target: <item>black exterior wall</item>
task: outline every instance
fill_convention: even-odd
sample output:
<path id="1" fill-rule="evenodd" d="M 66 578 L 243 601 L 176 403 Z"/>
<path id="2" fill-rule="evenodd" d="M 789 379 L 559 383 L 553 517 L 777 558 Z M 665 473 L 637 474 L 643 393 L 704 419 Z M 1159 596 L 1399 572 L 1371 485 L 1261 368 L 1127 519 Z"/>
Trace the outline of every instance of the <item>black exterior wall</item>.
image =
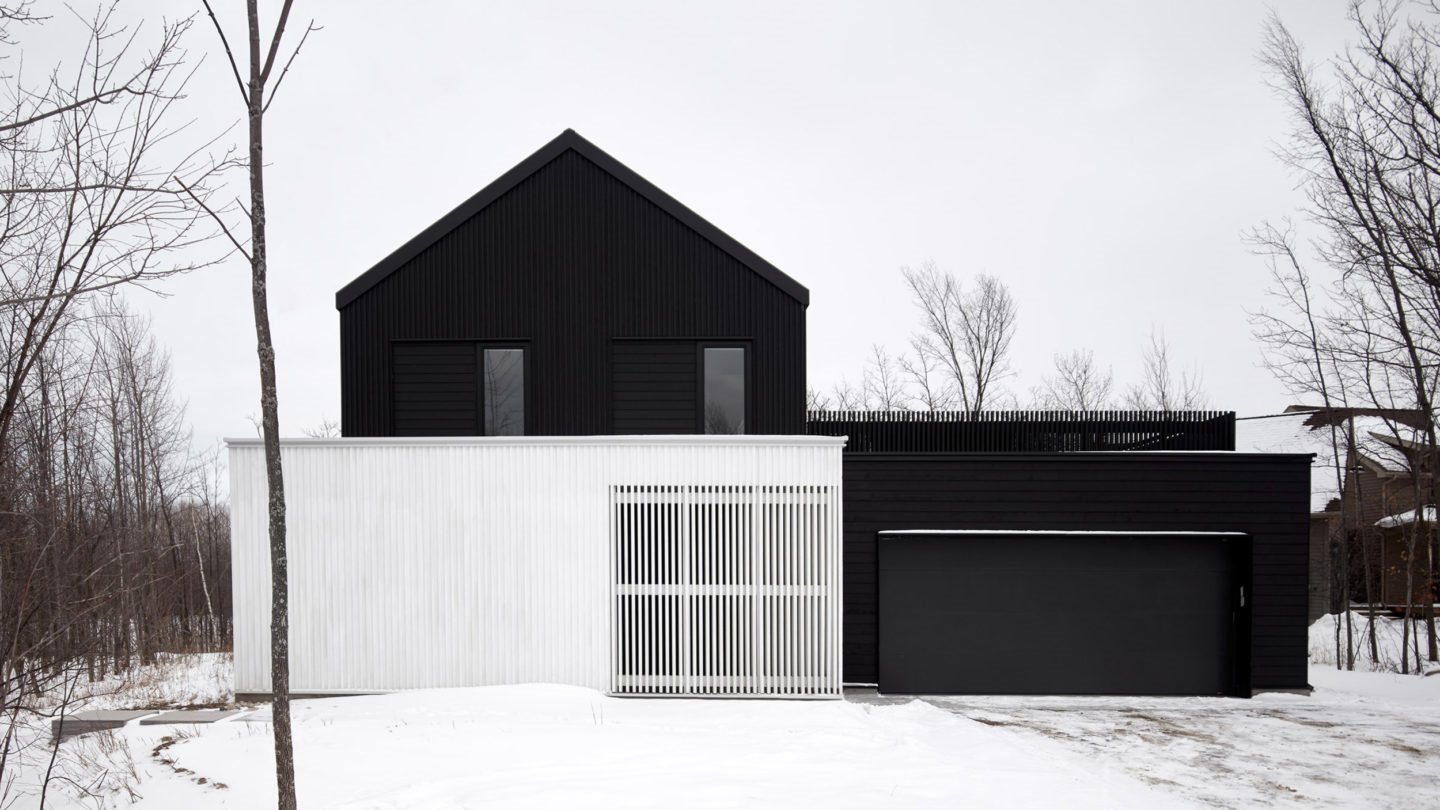
<path id="1" fill-rule="evenodd" d="M 395 434 L 393 345 L 406 341 L 468 341 L 526 348 L 526 434 L 539 435 L 698 432 L 699 419 L 677 419 L 676 408 L 700 396 L 698 391 L 675 391 L 676 384 L 698 379 L 699 346 L 706 343 L 749 347 L 747 433 L 798 434 L 804 433 L 806 290 L 576 134 L 568 131 L 337 294 L 340 315 L 342 430 L 344 436 L 382 436 Z M 449 432 L 465 415 L 438 417 L 435 433 Z M 411 434 L 425 429 L 411 413 L 402 427 Z M 641 366 L 650 361 L 666 366 L 648 375 Z M 663 342 L 652 352 L 638 345 L 649 339 Z"/>
<path id="2" fill-rule="evenodd" d="M 1248 627 L 1236 628 L 1242 639 L 1249 637 L 1250 685 L 1255 689 L 1302 689 L 1307 687 L 1307 634 L 1306 611 L 1310 456 L 1219 453 L 1115 452 L 1058 454 L 847 454 L 844 459 L 844 679 L 850 683 L 875 683 L 878 679 L 878 533 L 887 530 L 952 530 L 956 529 L 1088 531 L 1237 532 L 1251 537 L 1249 571 L 1241 564 L 1235 576 L 1253 583 Z"/>

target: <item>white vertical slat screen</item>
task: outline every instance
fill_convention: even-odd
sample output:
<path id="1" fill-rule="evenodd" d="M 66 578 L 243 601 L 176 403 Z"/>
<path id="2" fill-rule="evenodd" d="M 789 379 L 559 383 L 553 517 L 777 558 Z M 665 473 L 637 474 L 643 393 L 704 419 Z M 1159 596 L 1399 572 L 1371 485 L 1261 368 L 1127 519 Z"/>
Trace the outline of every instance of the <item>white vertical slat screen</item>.
<path id="1" fill-rule="evenodd" d="M 839 695 L 841 440 L 826 437 L 676 436 L 672 437 L 514 437 L 443 439 L 307 439 L 283 441 L 288 510 L 292 689 L 300 693 L 341 693 L 549 681 L 622 692 L 614 674 L 621 665 L 651 694 L 680 694 L 674 684 L 695 683 L 689 694 Z M 269 566 L 263 450 L 257 440 L 232 440 L 230 455 L 236 692 L 269 691 Z M 777 647 L 782 622 L 814 637 L 807 649 Z M 640 623 L 656 635 L 643 647 L 622 641 L 619 630 Z M 775 554 L 811 555 L 785 582 Z M 655 589 L 643 598 L 617 598 L 620 583 Z M 779 526 L 792 522 L 796 548 L 781 548 Z M 784 669 L 775 655 L 785 650 L 800 663 Z M 643 493 L 658 500 L 647 506 L 634 501 Z"/>
<path id="2" fill-rule="evenodd" d="M 841 598 L 839 487 L 830 483 L 717 485 L 617 485 L 611 489 L 612 571 L 612 692 L 626 695 L 832 697 L 840 695 Z"/>

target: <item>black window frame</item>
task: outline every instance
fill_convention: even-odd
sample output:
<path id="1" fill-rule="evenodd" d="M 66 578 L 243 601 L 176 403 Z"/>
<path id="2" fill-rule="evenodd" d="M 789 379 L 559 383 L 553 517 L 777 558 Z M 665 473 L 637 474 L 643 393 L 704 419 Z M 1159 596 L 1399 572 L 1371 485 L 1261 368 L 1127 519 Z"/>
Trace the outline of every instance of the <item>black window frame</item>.
<path id="1" fill-rule="evenodd" d="M 697 390 L 695 427 L 697 435 L 751 435 L 753 407 L 752 378 L 752 369 L 753 341 L 749 339 L 713 339 L 711 340 L 697 340 L 696 345 L 696 378 Z M 738 434 L 707 434 L 705 427 L 706 382 L 705 353 L 706 349 L 743 349 L 743 418 L 744 430 Z"/>

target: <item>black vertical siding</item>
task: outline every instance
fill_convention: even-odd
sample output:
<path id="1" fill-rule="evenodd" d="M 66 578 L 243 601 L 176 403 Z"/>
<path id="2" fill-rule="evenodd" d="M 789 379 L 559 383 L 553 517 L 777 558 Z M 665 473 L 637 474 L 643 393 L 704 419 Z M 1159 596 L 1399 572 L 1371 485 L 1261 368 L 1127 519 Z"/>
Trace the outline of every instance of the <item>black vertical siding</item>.
<path id="1" fill-rule="evenodd" d="M 751 433 L 798 434 L 805 430 L 804 304 L 574 150 L 564 152 L 341 309 L 342 432 L 348 436 L 388 435 L 393 425 L 392 343 L 412 339 L 528 341 L 532 428 L 533 435 L 609 434 L 612 430 L 611 347 L 616 339 L 657 338 L 751 341 Z"/>
<path id="2" fill-rule="evenodd" d="M 1257 688 L 1305 688 L 1308 644 L 1306 615 L 1310 457 L 1306 456 L 1154 452 L 1149 453 L 846 455 L 844 459 L 844 675 L 847 682 L 872 683 L 877 680 L 877 531 L 913 529 L 1002 529 L 1242 532 L 1252 538 L 1249 578 L 1253 581 L 1249 634 L 1252 687 Z"/>

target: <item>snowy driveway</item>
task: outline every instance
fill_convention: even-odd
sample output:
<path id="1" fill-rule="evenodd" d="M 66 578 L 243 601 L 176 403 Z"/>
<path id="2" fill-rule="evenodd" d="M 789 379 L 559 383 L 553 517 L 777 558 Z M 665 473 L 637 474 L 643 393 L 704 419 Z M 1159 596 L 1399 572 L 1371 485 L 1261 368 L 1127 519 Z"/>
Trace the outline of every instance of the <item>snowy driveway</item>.
<path id="1" fill-rule="evenodd" d="M 1314 807 L 1440 807 L 1440 677 L 1427 678 L 1347 673 L 1311 668 L 1314 696 L 1262 695 L 1250 701 L 1192 698 L 1032 698 L 1002 697 L 926 698 L 926 702 L 967 718 L 1032 739 L 1057 742 L 1066 752 L 1092 758 L 1098 767 L 1113 767 L 1182 799 L 1216 807 L 1299 805 Z"/>

